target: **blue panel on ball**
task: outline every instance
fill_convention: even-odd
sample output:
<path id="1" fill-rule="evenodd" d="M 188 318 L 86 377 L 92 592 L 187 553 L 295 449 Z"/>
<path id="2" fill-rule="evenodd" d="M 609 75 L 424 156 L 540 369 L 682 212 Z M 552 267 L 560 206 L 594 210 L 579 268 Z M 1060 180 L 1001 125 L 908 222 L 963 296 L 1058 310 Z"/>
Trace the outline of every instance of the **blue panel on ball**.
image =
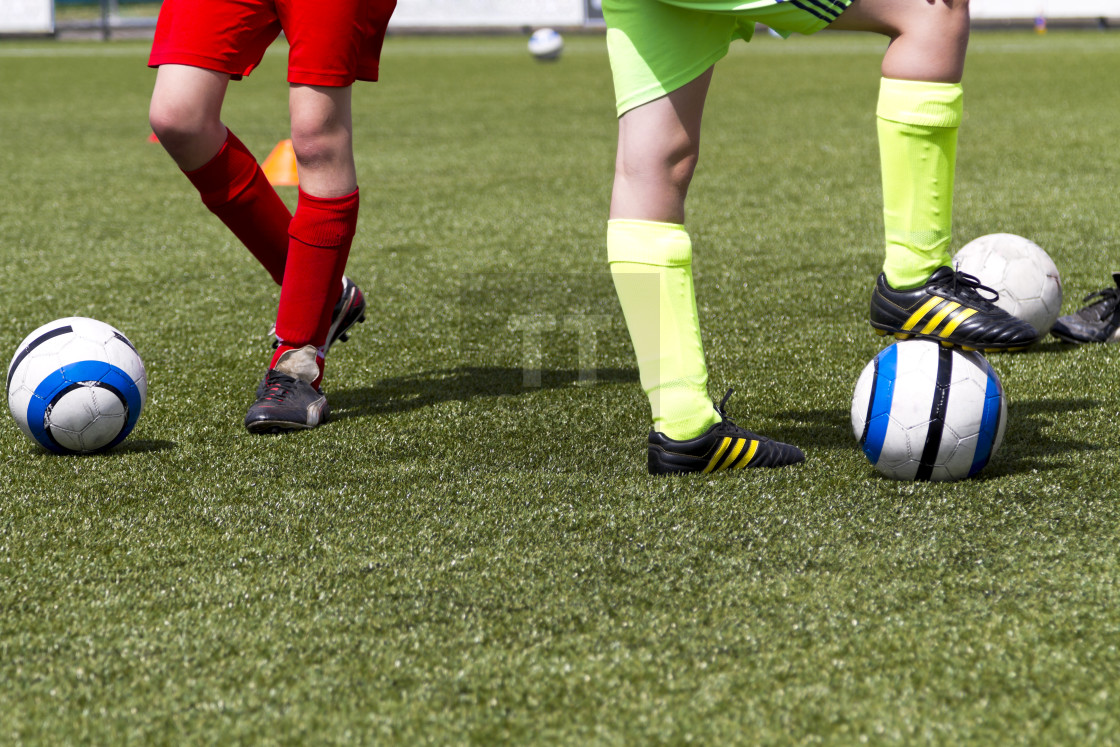
<path id="1" fill-rule="evenodd" d="M 1003 395 L 1000 383 L 994 371 L 988 366 L 984 408 L 973 463 L 969 472 L 969 476 L 975 475 L 985 467 L 992 455 L 992 451 L 999 429 Z"/>
<path id="2" fill-rule="evenodd" d="M 96 381 L 116 391 L 126 401 L 128 409 L 126 424 L 118 435 L 106 448 L 110 448 L 120 443 L 131 432 L 140 414 L 142 403 L 140 394 L 130 376 L 121 369 L 102 361 L 82 361 L 65 365 L 43 379 L 36 388 L 27 409 L 27 424 L 35 438 L 42 446 L 56 453 L 72 453 L 56 444 L 47 431 L 45 424 L 46 410 L 60 392 L 72 384 L 88 381 Z"/>
<path id="3" fill-rule="evenodd" d="M 877 464 L 883 447 L 889 423 L 889 419 L 897 373 L 897 345 L 893 344 L 876 356 L 875 373 L 871 395 L 869 399 L 866 431 L 862 446 L 863 451 L 872 464 Z"/>

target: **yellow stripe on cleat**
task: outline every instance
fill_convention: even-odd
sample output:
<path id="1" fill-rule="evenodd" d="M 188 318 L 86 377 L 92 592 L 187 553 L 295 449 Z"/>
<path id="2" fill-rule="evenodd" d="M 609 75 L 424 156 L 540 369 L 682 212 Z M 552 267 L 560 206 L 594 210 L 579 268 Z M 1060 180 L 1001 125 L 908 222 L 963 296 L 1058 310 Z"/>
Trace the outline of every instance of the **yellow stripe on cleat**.
<path id="1" fill-rule="evenodd" d="M 907 340 L 912 339 L 913 335 L 901 332 L 897 332 L 893 334 L 895 338 L 901 340 Z"/>
<path id="2" fill-rule="evenodd" d="M 734 469 L 740 469 L 746 467 L 751 462 L 757 451 L 759 446 L 759 441 L 755 440 L 751 440 L 749 449 L 737 465 L 735 465 Z"/>
<path id="3" fill-rule="evenodd" d="M 949 301 L 944 308 L 934 315 L 927 325 L 921 329 L 921 334 L 928 334 L 933 330 L 953 311 L 961 307 L 960 303 Z"/>
<path id="4" fill-rule="evenodd" d="M 945 300 L 936 296 L 931 298 L 916 311 L 907 321 L 902 327 L 902 331 L 909 331 L 913 329 L 929 311 Z"/>
<path id="5" fill-rule="evenodd" d="M 734 447 L 725 461 L 720 465 L 719 470 L 723 470 L 730 469 L 736 460 L 746 444 L 746 439 L 737 438 Z"/>
<path id="6" fill-rule="evenodd" d="M 730 437 L 724 437 L 723 441 L 710 461 L 702 473 L 710 473 L 726 451 L 732 440 Z"/>
<path id="7" fill-rule="evenodd" d="M 943 328 L 939 334 L 941 337 L 948 338 L 953 334 L 959 325 L 978 312 L 974 309 L 967 308 L 963 310 L 958 314 Z"/>

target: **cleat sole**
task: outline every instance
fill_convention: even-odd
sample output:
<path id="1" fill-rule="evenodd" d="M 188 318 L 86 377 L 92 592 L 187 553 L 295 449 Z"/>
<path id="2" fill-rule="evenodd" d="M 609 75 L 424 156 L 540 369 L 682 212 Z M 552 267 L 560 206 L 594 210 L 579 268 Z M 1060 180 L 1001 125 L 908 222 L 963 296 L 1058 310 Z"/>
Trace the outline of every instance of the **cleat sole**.
<path id="1" fill-rule="evenodd" d="M 882 329 L 873 327 L 872 331 L 879 336 L 892 336 L 900 341 L 915 339 L 928 340 L 940 343 L 942 347 L 958 349 L 967 352 L 979 352 L 983 354 L 1011 352 L 1019 352 L 1030 349 L 1031 345 L 1020 345 L 1008 347 L 996 346 L 976 346 L 947 340 L 932 334 L 928 335 L 892 331 L 888 329 Z"/>
<path id="2" fill-rule="evenodd" d="M 273 435 L 302 430 L 308 430 L 316 426 L 286 422 L 273 422 L 265 421 L 245 425 L 246 429 L 253 434 Z"/>

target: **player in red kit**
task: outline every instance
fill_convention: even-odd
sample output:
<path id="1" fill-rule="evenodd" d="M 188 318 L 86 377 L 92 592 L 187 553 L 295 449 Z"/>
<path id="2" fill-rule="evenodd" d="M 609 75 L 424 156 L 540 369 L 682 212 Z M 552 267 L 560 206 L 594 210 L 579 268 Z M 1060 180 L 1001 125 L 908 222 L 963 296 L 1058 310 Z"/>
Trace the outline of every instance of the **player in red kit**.
<path id="1" fill-rule="evenodd" d="M 357 222 L 359 200 L 352 146 L 351 87 L 356 80 L 375 81 L 386 28 L 396 0 L 163 0 L 148 66 L 158 68 L 149 114 L 151 126 L 158 139 L 199 192 L 204 204 L 236 235 L 281 287 L 275 330 L 278 345 L 244 422 L 250 432 L 261 433 L 313 428 L 326 419 L 330 411 L 320 387 L 326 351 L 364 316 L 365 301 L 360 290 L 344 274 Z M 255 158 L 221 120 L 221 111 L 229 81 L 250 74 L 282 30 L 289 44 L 288 71 L 291 136 L 300 183 L 297 207 L 293 216 L 263 174 Z"/>

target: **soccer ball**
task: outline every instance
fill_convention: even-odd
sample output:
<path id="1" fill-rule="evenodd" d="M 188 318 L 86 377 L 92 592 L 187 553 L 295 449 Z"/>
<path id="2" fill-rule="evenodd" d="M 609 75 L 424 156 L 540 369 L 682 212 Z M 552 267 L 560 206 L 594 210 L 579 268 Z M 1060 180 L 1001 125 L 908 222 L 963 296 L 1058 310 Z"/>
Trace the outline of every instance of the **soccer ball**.
<path id="1" fill-rule="evenodd" d="M 1012 234 L 998 233 L 979 237 L 966 245 L 954 256 L 954 263 L 960 271 L 976 276 L 984 284 L 999 293 L 999 299 L 994 303 L 1001 309 L 1032 325 L 1041 336 L 1048 332 L 1059 316 L 1062 302 L 1062 291 L 1059 272 L 1055 264 L 1045 251 L 1028 239 Z"/>
<path id="2" fill-rule="evenodd" d="M 1006 400 L 998 376 L 982 354 L 954 349 L 929 340 L 911 340 L 895 343 L 880 352 L 863 370 L 856 384 L 851 411 L 852 430 L 869 461 L 883 474 L 897 480 L 952 481 L 978 474 L 995 454 L 1001 444 L 1006 424 Z"/>
<path id="3" fill-rule="evenodd" d="M 559 58 L 563 48 L 563 39 L 558 32 L 550 28 L 542 28 L 533 32 L 529 39 L 528 50 L 537 60 L 555 60 Z"/>
<path id="4" fill-rule="evenodd" d="M 135 425 L 145 402 L 147 385 L 145 368 L 133 344 L 118 329 L 94 319 L 71 317 L 56 320 L 33 331 L 18 347 L 7 373 L 7 396 L 10 410 L 23 434 L 50 451 L 61 454 L 85 454 L 109 449 L 123 441 Z"/>

